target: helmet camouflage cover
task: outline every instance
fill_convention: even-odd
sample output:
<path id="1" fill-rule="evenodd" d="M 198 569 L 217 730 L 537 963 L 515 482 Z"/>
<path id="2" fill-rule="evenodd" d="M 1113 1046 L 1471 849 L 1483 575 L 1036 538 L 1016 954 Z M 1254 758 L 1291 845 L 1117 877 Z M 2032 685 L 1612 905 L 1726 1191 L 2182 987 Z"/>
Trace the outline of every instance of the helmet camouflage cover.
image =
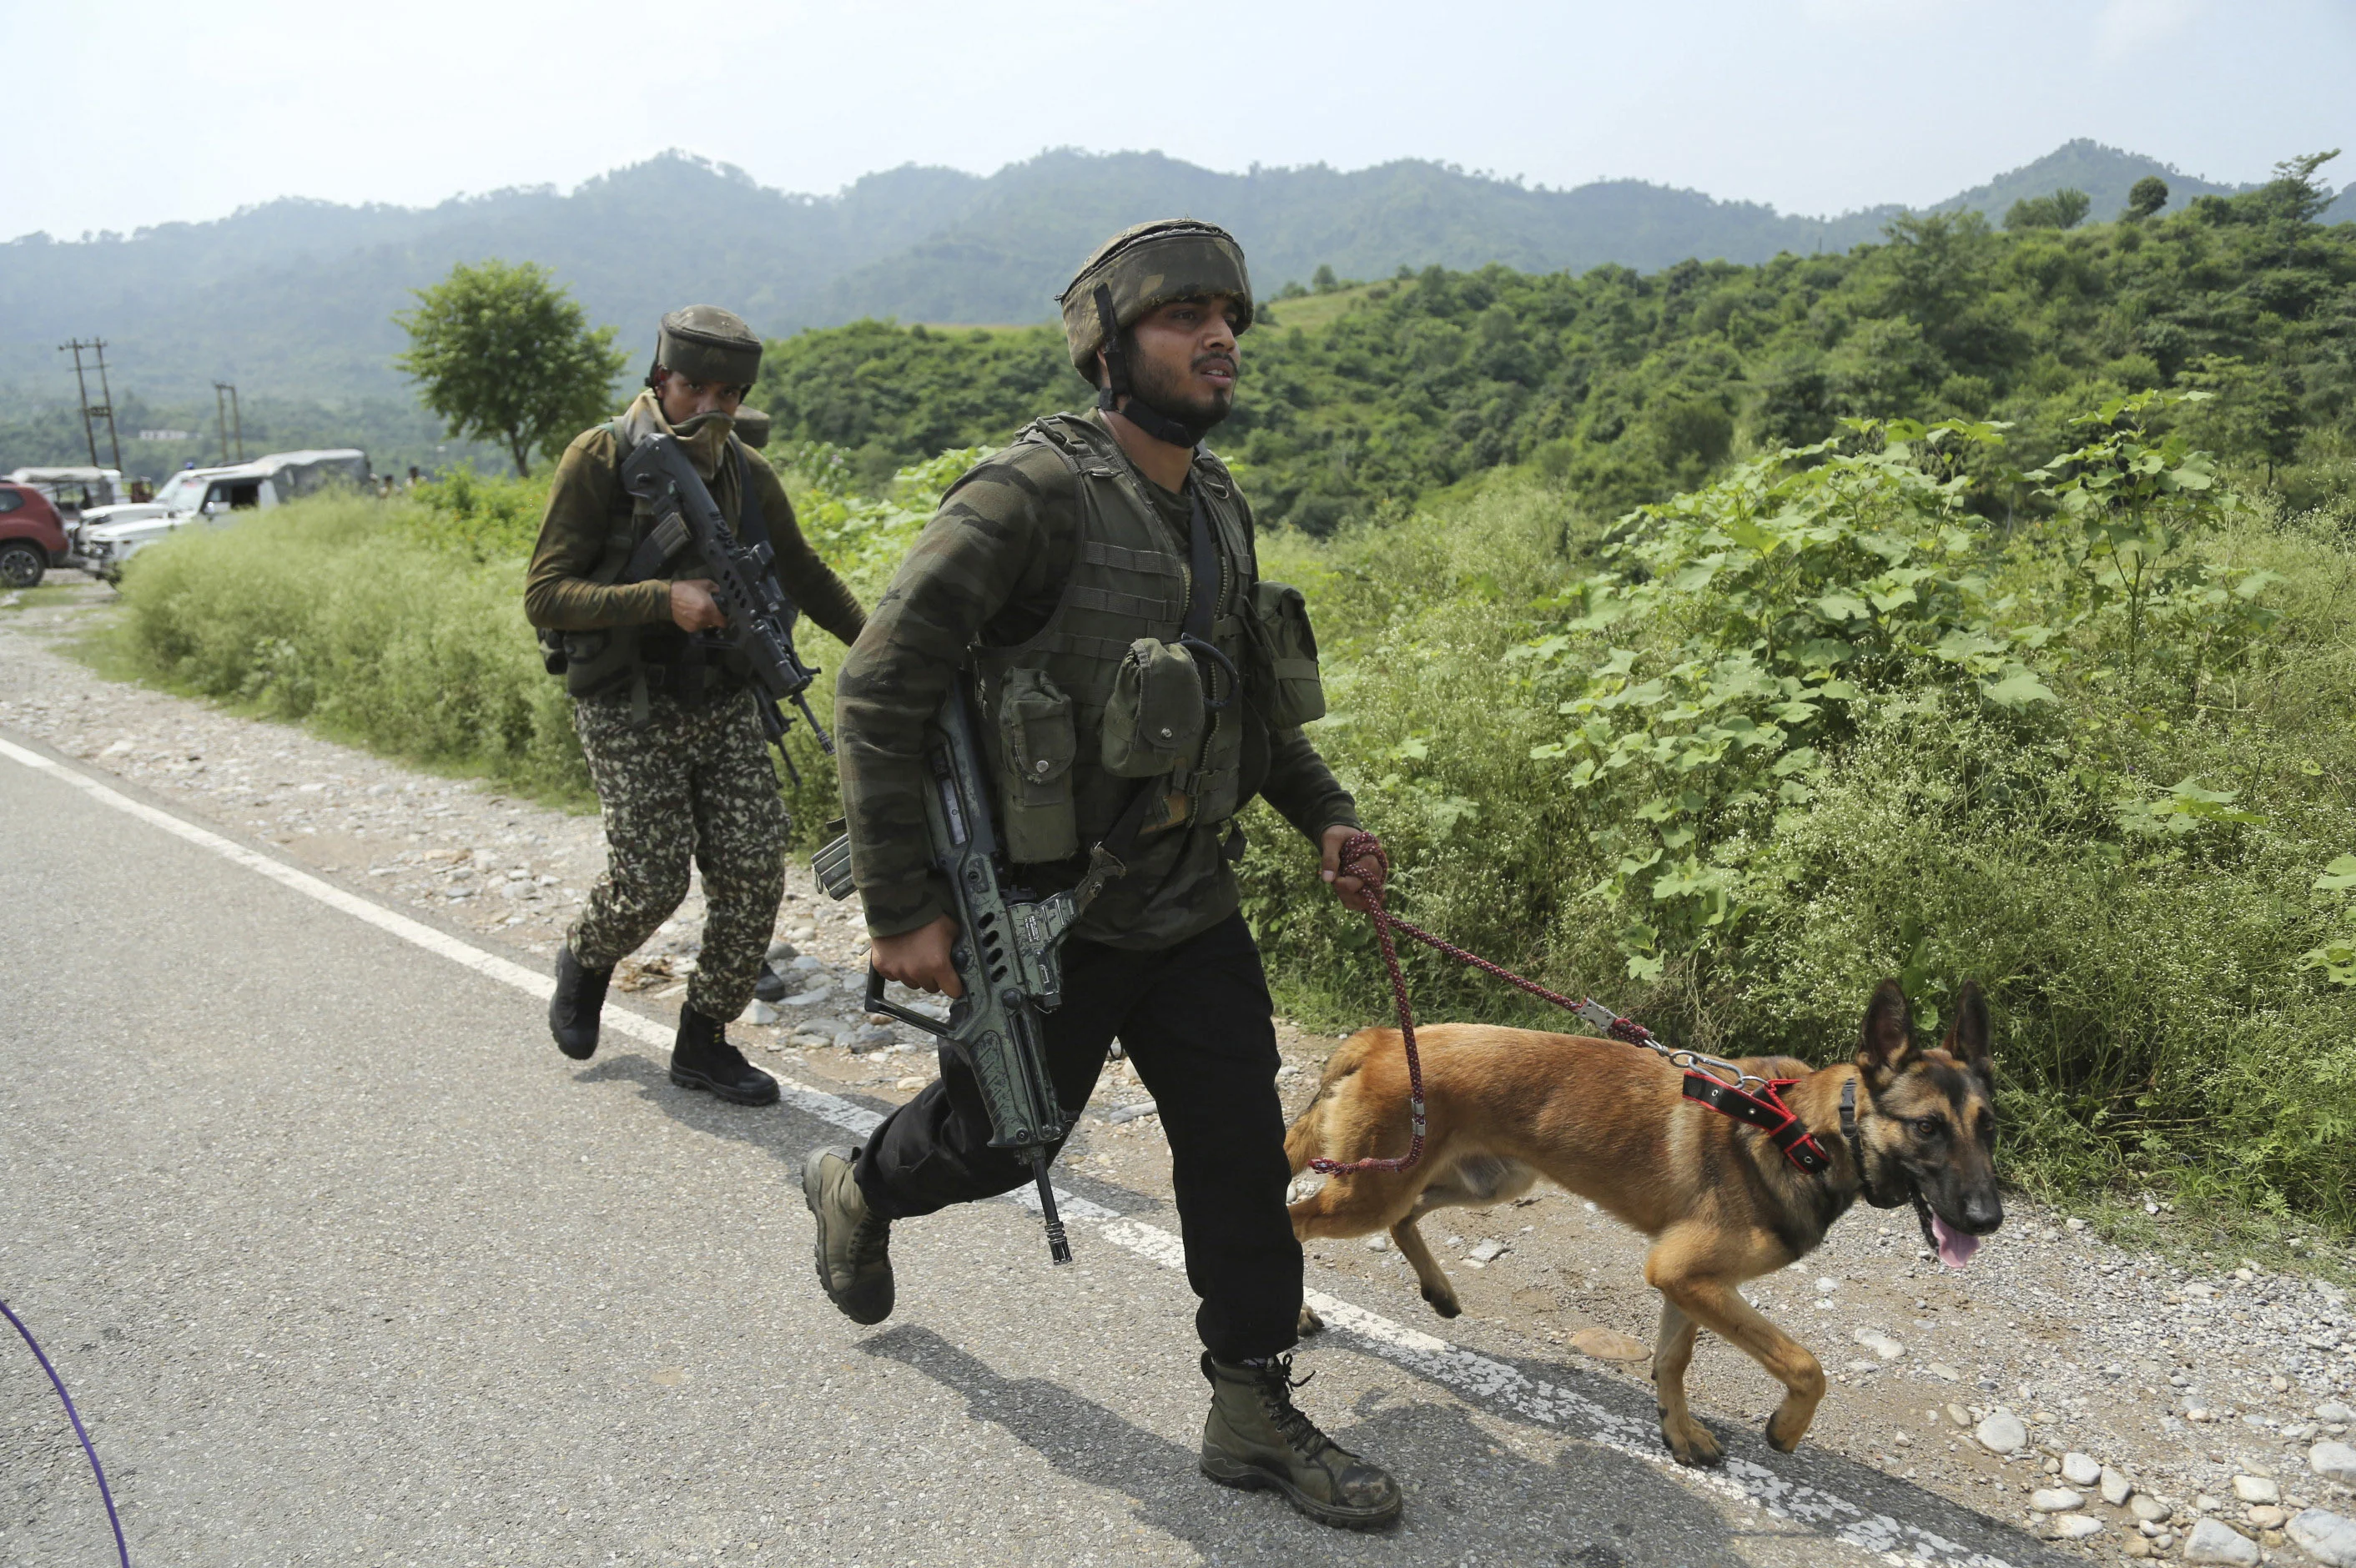
<path id="1" fill-rule="evenodd" d="M 719 307 L 696 304 L 669 313 L 661 317 L 655 359 L 656 365 L 695 381 L 729 386 L 749 386 L 756 379 L 763 343 L 741 317 Z"/>
<path id="2" fill-rule="evenodd" d="M 1158 307 L 1175 300 L 1220 294 L 1233 296 L 1239 308 L 1237 332 L 1249 327 L 1254 311 L 1242 248 L 1227 231 L 1215 225 L 1189 219 L 1154 220 L 1127 229 L 1103 245 L 1086 261 L 1058 298 L 1073 367 L 1084 377 L 1095 382 L 1095 357 L 1104 336 L 1095 293 L 1100 284 L 1109 291 L 1117 328 L 1124 330 Z"/>

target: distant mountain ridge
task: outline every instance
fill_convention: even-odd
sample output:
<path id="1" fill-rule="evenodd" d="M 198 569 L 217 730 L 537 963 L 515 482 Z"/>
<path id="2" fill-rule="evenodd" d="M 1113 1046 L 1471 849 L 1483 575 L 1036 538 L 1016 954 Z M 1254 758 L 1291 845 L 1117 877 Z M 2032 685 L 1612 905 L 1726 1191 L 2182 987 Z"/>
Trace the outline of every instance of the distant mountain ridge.
<path id="1" fill-rule="evenodd" d="M 1691 256 L 1754 262 L 1783 251 L 1844 250 L 1877 236 L 1897 206 L 1821 219 L 1629 180 L 1547 191 L 1412 159 L 1345 173 L 1323 166 L 1217 174 L 1159 154 L 1058 150 L 982 176 L 912 165 L 867 176 L 831 197 L 776 192 L 731 167 L 675 151 L 587 181 L 567 195 L 547 187 L 501 191 L 418 209 L 282 199 L 212 222 L 167 224 L 123 237 L 64 242 L 36 234 L 0 247 L 0 392 L 52 402 L 71 399 L 70 373 L 53 346 L 70 336 L 106 336 L 116 392 L 209 403 L 210 380 L 330 400 L 406 395 L 390 359 L 403 345 L 391 316 L 455 262 L 492 256 L 544 262 L 633 347 L 648 340 L 659 312 L 693 298 L 728 303 L 772 336 L 872 315 L 948 324 L 1045 320 L 1052 294 L 1094 242 L 1125 223 L 1181 211 L 1215 218 L 1238 232 L 1262 293 L 1331 264 L 1343 276 L 1375 277 L 1435 263 L 1464 269 L 1496 261 L 1524 271 L 1582 270 L 1608 262 L 1650 271 Z M 2185 177 L 2149 159 L 2081 141 L 1940 206 L 1984 205 L 1997 219 L 2011 199 L 2075 184 L 2094 196 L 2095 218 L 2112 217 L 2135 177 L 2160 171 L 2178 198 L 2231 188 Z M 649 244 L 654 235 L 692 237 L 689 243 Z"/>

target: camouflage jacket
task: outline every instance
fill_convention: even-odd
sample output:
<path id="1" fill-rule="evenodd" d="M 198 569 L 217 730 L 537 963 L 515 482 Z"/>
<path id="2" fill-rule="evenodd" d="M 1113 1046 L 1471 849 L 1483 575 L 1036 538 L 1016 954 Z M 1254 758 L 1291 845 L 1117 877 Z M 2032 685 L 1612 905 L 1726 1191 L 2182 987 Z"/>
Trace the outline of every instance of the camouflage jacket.
<path id="1" fill-rule="evenodd" d="M 879 938 L 916 929 L 948 912 L 948 901 L 930 868 L 921 791 L 924 730 L 978 645 L 1004 645 L 1026 641 L 1049 621 L 1072 572 L 1081 529 L 1080 480 L 1053 446 L 1026 441 L 989 458 L 955 487 L 885 591 L 844 665 L 836 695 L 840 773 L 855 874 L 871 932 Z M 1228 825 L 1194 823 L 1145 838 L 1130 859 L 1130 872 L 1106 891 L 1075 930 L 1075 935 L 1117 946 L 1151 950 L 1182 941 L 1232 913 L 1238 897 L 1229 861 L 1220 851 Z M 1242 799 L 1259 794 L 1313 843 L 1331 825 L 1356 823 L 1355 804 L 1299 728 L 1269 731 L 1247 708 Z M 1175 556 L 1187 554 L 1189 501 L 1139 476 Z M 1043 893 L 1076 881 L 1085 861 L 1025 868 L 1026 880 Z"/>

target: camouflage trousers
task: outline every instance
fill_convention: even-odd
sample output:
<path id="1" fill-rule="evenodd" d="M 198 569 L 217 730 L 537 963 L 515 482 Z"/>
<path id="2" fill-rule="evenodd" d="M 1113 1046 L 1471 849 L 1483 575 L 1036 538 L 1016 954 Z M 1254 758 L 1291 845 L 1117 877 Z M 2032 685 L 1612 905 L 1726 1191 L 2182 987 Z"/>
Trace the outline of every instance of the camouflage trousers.
<path id="1" fill-rule="evenodd" d="M 610 859 L 566 940 L 576 958 L 590 969 L 609 966 L 645 943 L 681 903 L 689 891 L 691 860 L 701 872 L 707 910 L 697 968 L 687 991 L 687 1004 L 708 1017 L 732 1020 L 748 1006 L 781 904 L 790 825 L 750 689 L 741 688 L 692 708 L 656 695 L 646 727 L 632 728 L 627 697 L 584 699 L 576 703 L 576 728 L 601 805 Z"/>

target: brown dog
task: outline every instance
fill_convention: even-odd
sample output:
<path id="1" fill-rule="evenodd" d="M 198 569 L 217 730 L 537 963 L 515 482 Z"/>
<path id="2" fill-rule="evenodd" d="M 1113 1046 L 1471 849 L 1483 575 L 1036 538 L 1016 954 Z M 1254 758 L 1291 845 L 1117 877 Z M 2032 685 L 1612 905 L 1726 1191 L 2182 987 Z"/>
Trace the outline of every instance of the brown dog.
<path id="1" fill-rule="evenodd" d="M 1708 1466 L 1723 1458 L 1719 1444 L 1690 1413 L 1683 1382 L 1698 1328 L 1708 1328 L 1752 1357 L 1788 1390 L 1765 1428 L 1770 1444 L 1786 1453 L 1800 1443 L 1826 1391 L 1820 1362 L 1743 1299 L 1737 1287 L 1805 1257 L 1861 1193 L 1886 1207 L 1917 1197 L 1927 1208 L 1942 1259 L 1958 1268 L 2003 1219 L 1993 1161 L 1996 1135 L 1987 1009 L 1976 983 L 1965 984 L 1942 1046 L 1918 1050 L 1903 988 L 1887 979 L 1870 1000 L 1854 1061 L 1812 1071 L 1791 1058 L 1748 1059 L 1740 1065 L 1762 1077 L 1798 1079 L 1783 1096 L 1830 1160 L 1815 1176 L 1798 1170 L 1756 1130 L 1682 1096 L 1682 1072 L 1649 1050 L 1616 1041 L 1479 1025 L 1443 1025 L 1418 1034 L 1429 1104 L 1427 1152 L 1411 1170 L 1335 1176 L 1290 1211 L 1301 1239 L 1354 1237 L 1386 1228 L 1416 1271 L 1424 1298 L 1444 1317 L 1462 1311 L 1451 1285 L 1416 1228 L 1433 1209 L 1504 1202 L 1547 1178 L 1652 1238 L 1644 1278 L 1665 1299 L 1652 1364 L 1665 1442 L 1680 1463 Z M 1406 1153 L 1408 1079 L 1397 1029 L 1367 1029 L 1345 1041 L 1328 1061 L 1318 1096 L 1288 1132 L 1287 1149 L 1296 1175 L 1315 1157 L 1344 1161 Z M 1856 1083 L 1855 1147 L 1841 1128 L 1844 1085 Z"/>

